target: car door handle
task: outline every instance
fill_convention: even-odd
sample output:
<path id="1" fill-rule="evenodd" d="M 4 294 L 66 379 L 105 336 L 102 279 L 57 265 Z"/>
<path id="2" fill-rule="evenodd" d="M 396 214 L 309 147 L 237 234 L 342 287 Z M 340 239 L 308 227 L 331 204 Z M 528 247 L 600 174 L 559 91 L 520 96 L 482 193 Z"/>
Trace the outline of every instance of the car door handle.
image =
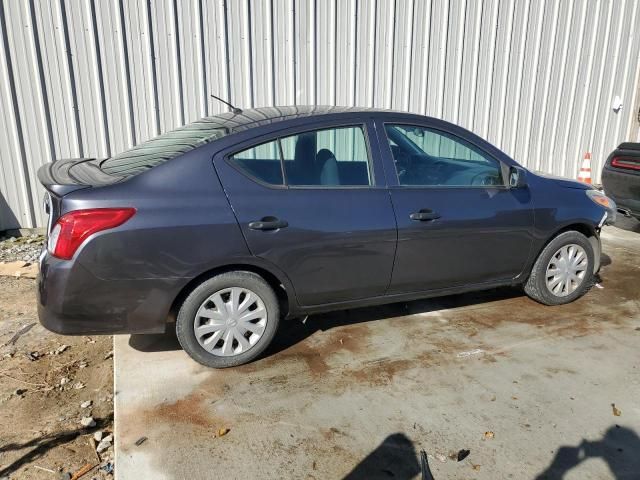
<path id="1" fill-rule="evenodd" d="M 270 217 L 265 217 L 258 221 L 249 222 L 248 226 L 250 229 L 267 231 L 270 230 L 275 230 L 288 227 L 288 222 L 275 217 L 269 216 Z"/>
<path id="2" fill-rule="evenodd" d="M 427 209 L 423 209 L 419 211 L 410 214 L 410 219 L 417 221 L 429 221 L 434 220 L 440 218 L 440 214 L 431 210 Z"/>

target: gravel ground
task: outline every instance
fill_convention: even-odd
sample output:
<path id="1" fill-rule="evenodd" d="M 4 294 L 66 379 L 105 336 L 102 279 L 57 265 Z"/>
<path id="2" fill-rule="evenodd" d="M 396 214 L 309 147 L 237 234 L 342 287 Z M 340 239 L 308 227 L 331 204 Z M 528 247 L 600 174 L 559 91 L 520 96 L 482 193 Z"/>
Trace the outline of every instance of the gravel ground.
<path id="1" fill-rule="evenodd" d="M 33 234 L 20 237 L 10 237 L 4 236 L 0 237 L 0 262 L 24 261 L 32 263 L 37 261 L 41 251 L 42 246 L 45 241 L 45 235 Z"/>

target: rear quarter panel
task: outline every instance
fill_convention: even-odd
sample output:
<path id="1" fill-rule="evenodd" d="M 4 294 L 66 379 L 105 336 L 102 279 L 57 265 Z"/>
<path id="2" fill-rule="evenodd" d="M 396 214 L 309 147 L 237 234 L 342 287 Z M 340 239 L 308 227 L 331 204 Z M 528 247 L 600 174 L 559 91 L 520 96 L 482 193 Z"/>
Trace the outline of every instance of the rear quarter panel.
<path id="1" fill-rule="evenodd" d="M 89 269 L 100 278 L 110 280 L 156 278 L 178 278 L 193 277 L 203 270 L 215 265 L 223 258 L 241 257 L 248 254 L 247 248 L 212 165 L 210 155 L 205 151 L 196 150 L 119 184 L 75 192 L 64 199 L 64 212 L 83 208 L 102 207 L 136 207 L 136 215 L 119 228 L 99 233 L 84 243 L 77 254 L 77 261 Z"/>
<path id="2" fill-rule="evenodd" d="M 76 209 L 115 207 L 135 207 L 137 213 L 122 226 L 93 235 L 80 247 L 73 260 L 73 267 L 66 272 L 65 291 L 56 293 L 68 301 L 59 307 L 69 316 L 85 317 L 92 314 L 100 315 L 108 313 L 112 321 L 120 322 L 123 331 L 137 332 L 162 330 L 173 301 L 189 281 L 207 271 L 227 263 L 242 263 L 251 256 L 213 168 L 210 149 L 200 148 L 119 184 L 73 192 L 64 198 L 62 214 Z M 87 295 L 91 296 L 91 302 L 75 300 Z M 82 306 L 82 311 L 73 312 L 74 306 Z"/>

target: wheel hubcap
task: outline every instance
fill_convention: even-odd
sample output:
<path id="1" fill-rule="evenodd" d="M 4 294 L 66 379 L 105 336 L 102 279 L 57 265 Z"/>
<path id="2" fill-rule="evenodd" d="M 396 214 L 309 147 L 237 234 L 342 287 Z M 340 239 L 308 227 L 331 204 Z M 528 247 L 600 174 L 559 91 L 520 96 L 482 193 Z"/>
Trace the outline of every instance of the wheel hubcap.
<path id="1" fill-rule="evenodd" d="M 546 270 L 546 285 L 548 290 L 555 296 L 563 297 L 571 294 L 582 284 L 588 267 L 588 258 L 583 247 L 575 244 L 571 244 L 562 247 L 554 254 L 550 260 Z"/>
<path id="2" fill-rule="evenodd" d="M 194 333 L 200 345 L 209 353 L 219 356 L 232 356 L 242 354 L 254 346 L 263 335 L 267 322 L 267 313 L 263 300 L 254 292 L 245 288 L 231 287 L 216 292 L 206 299 L 199 308 L 194 321 Z"/>

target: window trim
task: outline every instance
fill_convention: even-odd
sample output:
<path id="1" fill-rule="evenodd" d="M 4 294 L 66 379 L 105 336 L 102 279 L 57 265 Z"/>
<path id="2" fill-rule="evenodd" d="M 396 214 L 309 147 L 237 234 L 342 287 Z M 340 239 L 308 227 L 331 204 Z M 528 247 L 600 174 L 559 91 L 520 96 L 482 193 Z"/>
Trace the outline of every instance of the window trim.
<path id="1" fill-rule="evenodd" d="M 440 189 L 448 190 L 455 189 L 492 189 L 509 190 L 510 188 L 507 182 L 509 166 L 493 155 L 489 153 L 477 143 L 448 131 L 444 129 L 406 121 L 383 121 L 382 122 L 385 142 L 385 153 L 387 153 L 393 163 L 393 171 L 396 184 L 388 186 L 391 189 L 431 189 L 429 190 Z M 498 163 L 499 168 L 503 179 L 503 185 L 404 185 L 400 184 L 393 154 L 390 145 L 390 141 L 386 129 L 387 125 L 404 125 L 412 127 L 418 127 L 439 134 L 441 132 L 454 138 L 462 140 L 478 149 L 484 155 Z"/>
<path id="2" fill-rule="evenodd" d="M 306 126 L 300 129 L 289 128 L 280 132 L 276 132 L 266 140 L 254 143 L 250 141 L 244 146 L 238 149 L 234 148 L 223 155 L 224 162 L 243 176 L 264 187 L 276 190 L 341 190 L 364 189 L 376 189 L 387 188 L 384 186 L 379 186 L 376 181 L 374 162 L 368 128 L 367 122 L 368 118 L 360 121 L 350 122 L 319 126 Z M 343 128 L 358 128 L 363 132 L 367 157 L 367 169 L 371 183 L 367 185 L 289 185 L 287 181 L 284 156 L 281 144 L 281 139 L 306 133 L 327 130 L 345 129 Z M 242 152 L 275 141 L 278 143 L 278 149 L 280 153 L 280 161 L 284 184 L 280 185 L 267 183 L 242 170 L 230 160 L 234 155 Z"/>

